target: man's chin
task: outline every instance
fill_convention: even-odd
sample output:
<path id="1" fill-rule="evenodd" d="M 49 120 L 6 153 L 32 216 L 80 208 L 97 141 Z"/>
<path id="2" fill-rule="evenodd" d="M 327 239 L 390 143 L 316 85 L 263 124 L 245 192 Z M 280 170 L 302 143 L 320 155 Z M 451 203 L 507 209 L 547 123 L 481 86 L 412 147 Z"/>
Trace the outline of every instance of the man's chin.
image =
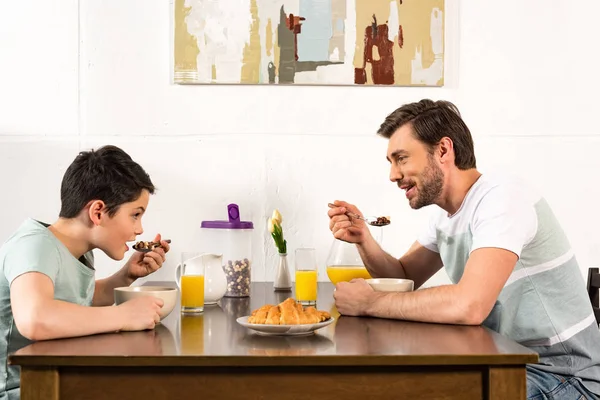
<path id="1" fill-rule="evenodd" d="M 419 202 L 418 202 L 416 198 L 413 199 L 409 201 L 409 205 L 412 209 L 417 210 L 427 205 L 428 204 L 423 204 Z"/>

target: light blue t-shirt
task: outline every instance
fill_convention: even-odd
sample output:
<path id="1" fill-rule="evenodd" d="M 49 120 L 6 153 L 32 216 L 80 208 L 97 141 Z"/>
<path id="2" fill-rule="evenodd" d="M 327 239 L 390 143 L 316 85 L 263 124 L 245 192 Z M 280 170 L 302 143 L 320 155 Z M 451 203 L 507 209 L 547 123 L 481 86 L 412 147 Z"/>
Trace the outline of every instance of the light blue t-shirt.
<path id="1" fill-rule="evenodd" d="M 95 286 L 95 271 L 93 267 L 93 254 L 91 250 L 78 260 L 69 251 L 47 228 L 47 225 L 32 219 L 27 219 L 20 227 L 0 248 L 0 400 L 14 400 L 20 398 L 20 371 L 18 366 L 11 366 L 7 364 L 7 355 L 31 343 L 31 342 L 20 334 L 15 324 L 12 311 L 10 297 L 10 286 L 14 279 L 25 273 L 32 272 L 38 272 L 47 275 L 54 283 L 54 299 L 91 307 Z"/>

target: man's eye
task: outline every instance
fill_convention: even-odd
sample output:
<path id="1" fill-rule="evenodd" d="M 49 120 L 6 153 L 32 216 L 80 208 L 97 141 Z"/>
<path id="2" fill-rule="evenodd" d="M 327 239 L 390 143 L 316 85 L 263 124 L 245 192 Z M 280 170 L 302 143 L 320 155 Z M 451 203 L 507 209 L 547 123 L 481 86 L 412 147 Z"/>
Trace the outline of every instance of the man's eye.
<path id="1" fill-rule="evenodd" d="M 406 159 L 406 157 L 404 156 L 400 156 L 397 158 L 397 162 L 400 163 L 405 161 Z"/>

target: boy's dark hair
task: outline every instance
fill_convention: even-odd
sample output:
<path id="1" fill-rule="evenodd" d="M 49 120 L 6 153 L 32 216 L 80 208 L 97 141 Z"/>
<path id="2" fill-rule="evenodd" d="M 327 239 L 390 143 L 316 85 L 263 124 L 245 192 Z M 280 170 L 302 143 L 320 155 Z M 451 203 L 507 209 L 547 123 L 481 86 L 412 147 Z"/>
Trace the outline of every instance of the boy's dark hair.
<path id="1" fill-rule="evenodd" d="M 134 201 L 141 195 L 143 189 L 149 190 L 150 194 L 154 194 L 155 188 L 148 175 L 139 164 L 133 161 L 131 157 L 121 149 L 115 146 L 107 145 L 96 150 L 84 151 L 80 152 L 64 174 L 61 186 L 61 208 L 59 216 L 63 218 L 75 218 L 91 200 L 102 200 L 106 205 L 109 216 L 113 216 L 122 204 Z"/>
<path id="2" fill-rule="evenodd" d="M 432 153 L 434 147 L 443 137 L 448 137 L 454 142 L 455 164 L 461 170 L 476 168 L 476 161 L 472 136 L 468 128 L 462 119 L 458 108 L 449 101 L 433 101 L 426 98 L 418 102 L 406 104 L 397 109 L 389 115 L 381 125 L 377 133 L 382 136 L 389 139 L 400 127 L 408 123 L 412 125 L 413 134 L 418 140 L 426 144 Z"/>

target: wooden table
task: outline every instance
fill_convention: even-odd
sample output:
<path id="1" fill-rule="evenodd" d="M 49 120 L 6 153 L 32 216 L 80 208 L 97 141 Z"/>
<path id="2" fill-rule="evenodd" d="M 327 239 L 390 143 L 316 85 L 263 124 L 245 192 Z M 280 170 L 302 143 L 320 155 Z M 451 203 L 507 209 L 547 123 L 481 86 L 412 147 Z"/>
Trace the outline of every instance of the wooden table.
<path id="1" fill-rule="evenodd" d="M 525 364 L 538 362 L 537 354 L 483 327 L 428 324 L 370 318 L 340 317 L 333 304 L 331 283 L 319 283 L 318 309 L 329 310 L 337 318 L 336 322 L 310 336 L 294 337 L 268 337 L 258 335 L 236 323 L 236 319 L 267 303 L 283 301 L 293 293 L 275 293 L 269 283 L 253 283 L 250 298 L 223 298 L 218 306 L 207 306 L 203 315 L 196 317 L 181 317 L 177 307 L 154 331 L 116 333 L 34 343 L 9 356 L 10 363 L 21 366 L 21 400 L 90 399 L 302 399 L 491 399 L 526 399 L 526 377 Z"/>

